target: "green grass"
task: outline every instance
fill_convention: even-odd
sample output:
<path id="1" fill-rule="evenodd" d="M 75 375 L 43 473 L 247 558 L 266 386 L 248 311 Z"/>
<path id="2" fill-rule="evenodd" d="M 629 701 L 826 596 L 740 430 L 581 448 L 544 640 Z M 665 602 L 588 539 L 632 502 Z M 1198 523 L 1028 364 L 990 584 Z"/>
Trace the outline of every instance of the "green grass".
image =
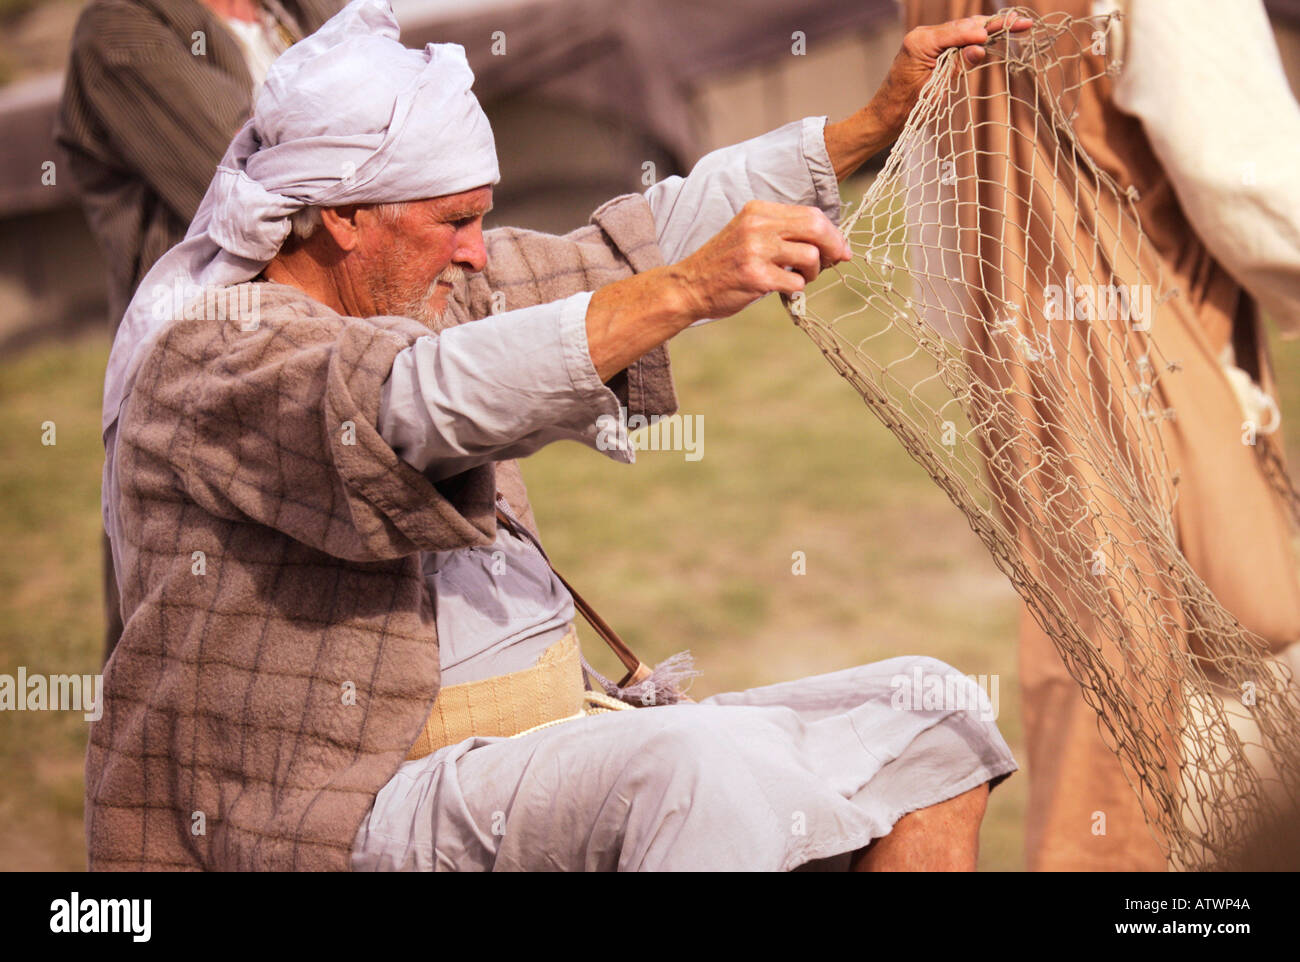
<path id="1" fill-rule="evenodd" d="M 96 673 L 99 669 L 102 634 L 101 618 L 99 474 L 102 463 L 98 413 L 107 342 L 102 336 L 85 338 L 71 344 L 46 346 L 0 365 L 0 569 L 0 672 L 13 675 L 19 666 L 45 674 Z M 19 713 L 6 713 L 0 728 L 0 763 L 5 789 L 0 795 L 0 869 L 76 869 L 85 865 L 82 832 L 82 764 L 88 727 L 80 714 L 59 712 Z M 55 445 L 42 444 L 43 423 L 55 422 Z"/>

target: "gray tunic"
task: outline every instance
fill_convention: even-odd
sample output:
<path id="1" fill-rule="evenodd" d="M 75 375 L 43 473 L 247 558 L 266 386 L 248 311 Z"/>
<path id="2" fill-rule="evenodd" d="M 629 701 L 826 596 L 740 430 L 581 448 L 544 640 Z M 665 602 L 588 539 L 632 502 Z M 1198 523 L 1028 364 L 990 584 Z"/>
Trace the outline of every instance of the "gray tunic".
<path id="1" fill-rule="evenodd" d="M 906 657 L 680 705 L 643 708 L 573 720 L 517 738 L 472 738 L 404 765 L 380 793 L 357 835 L 351 866 L 357 870 L 790 870 L 798 867 L 845 868 L 851 853 L 886 833 L 905 813 L 937 803 L 1016 770 L 1015 762 L 987 712 L 948 708 L 902 708 L 896 695 L 919 671 L 957 691 L 971 682 L 934 658 Z M 968 705 L 980 700 L 967 688 Z"/>
<path id="2" fill-rule="evenodd" d="M 850 853 L 886 833 L 902 815 L 1010 774 L 1017 767 L 975 686 L 942 662 L 919 657 L 896 659 L 807 679 L 709 698 L 697 705 L 660 706 L 578 720 L 515 739 L 472 738 L 405 765 L 381 791 L 357 835 L 352 862 L 355 869 L 791 869 L 801 865 L 842 868 Z M 617 400 L 598 380 L 586 351 L 585 316 L 589 293 L 488 319 L 423 339 L 399 355 L 383 394 L 379 432 L 405 460 L 435 479 L 491 460 L 522 457 L 561 437 L 595 447 L 597 417 L 617 414 Z M 573 618 L 573 604 L 534 546 L 499 528 L 494 545 L 427 555 L 425 567 L 437 605 L 443 683 L 454 684 L 523 669 L 564 633 Z M 687 179 L 671 178 L 647 193 L 666 263 L 685 257 L 715 233 L 751 198 L 815 205 L 838 220 L 839 194 L 821 133 L 825 118 L 811 118 L 705 157 Z M 898 696 L 921 676 L 949 693 L 944 707 Z M 603 452 L 617 460 L 634 460 L 630 445 Z"/>

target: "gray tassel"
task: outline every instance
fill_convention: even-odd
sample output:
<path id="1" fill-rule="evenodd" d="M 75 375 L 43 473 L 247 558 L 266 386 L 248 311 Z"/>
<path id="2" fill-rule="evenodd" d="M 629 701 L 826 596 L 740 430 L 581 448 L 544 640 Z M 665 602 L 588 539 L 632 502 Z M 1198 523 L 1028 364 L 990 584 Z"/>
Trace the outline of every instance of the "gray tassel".
<path id="1" fill-rule="evenodd" d="M 582 664 L 588 675 L 596 680 L 607 695 L 636 707 L 645 707 L 674 704 L 686 699 L 685 692 L 688 682 L 701 673 L 694 668 L 694 660 L 688 650 L 673 655 L 654 667 L 651 674 L 642 681 L 622 688 L 591 667 L 583 657 Z"/>

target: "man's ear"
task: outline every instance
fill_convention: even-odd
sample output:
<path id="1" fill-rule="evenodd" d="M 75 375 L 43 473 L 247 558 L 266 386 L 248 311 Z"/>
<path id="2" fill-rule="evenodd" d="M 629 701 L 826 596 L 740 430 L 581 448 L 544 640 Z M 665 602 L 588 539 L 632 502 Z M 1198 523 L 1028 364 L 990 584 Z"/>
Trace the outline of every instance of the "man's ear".
<path id="1" fill-rule="evenodd" d="M 347 205 L 338 207 L 328 207 L 321 209 L 321 226 L 328 232 L 335 245 L 342 251 L 349 252 L 355 249 L 359 242 L 359 232 L 357 220 L 359 205 Z"/>

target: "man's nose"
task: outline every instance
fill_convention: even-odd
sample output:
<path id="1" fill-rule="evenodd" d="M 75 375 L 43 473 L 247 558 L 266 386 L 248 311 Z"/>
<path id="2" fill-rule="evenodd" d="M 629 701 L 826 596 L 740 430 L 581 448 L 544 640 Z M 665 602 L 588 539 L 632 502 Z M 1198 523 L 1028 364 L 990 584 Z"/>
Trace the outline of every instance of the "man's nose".
<path id="1" fill-rule="evenodd" d="M 455 262 L 461 264 L 468 272 L 477 273 L 485 270 L 487 255 L 481 224 L 477 223 L 458 230 L 457 241 L 457 248 L 453 258 Z"/>

